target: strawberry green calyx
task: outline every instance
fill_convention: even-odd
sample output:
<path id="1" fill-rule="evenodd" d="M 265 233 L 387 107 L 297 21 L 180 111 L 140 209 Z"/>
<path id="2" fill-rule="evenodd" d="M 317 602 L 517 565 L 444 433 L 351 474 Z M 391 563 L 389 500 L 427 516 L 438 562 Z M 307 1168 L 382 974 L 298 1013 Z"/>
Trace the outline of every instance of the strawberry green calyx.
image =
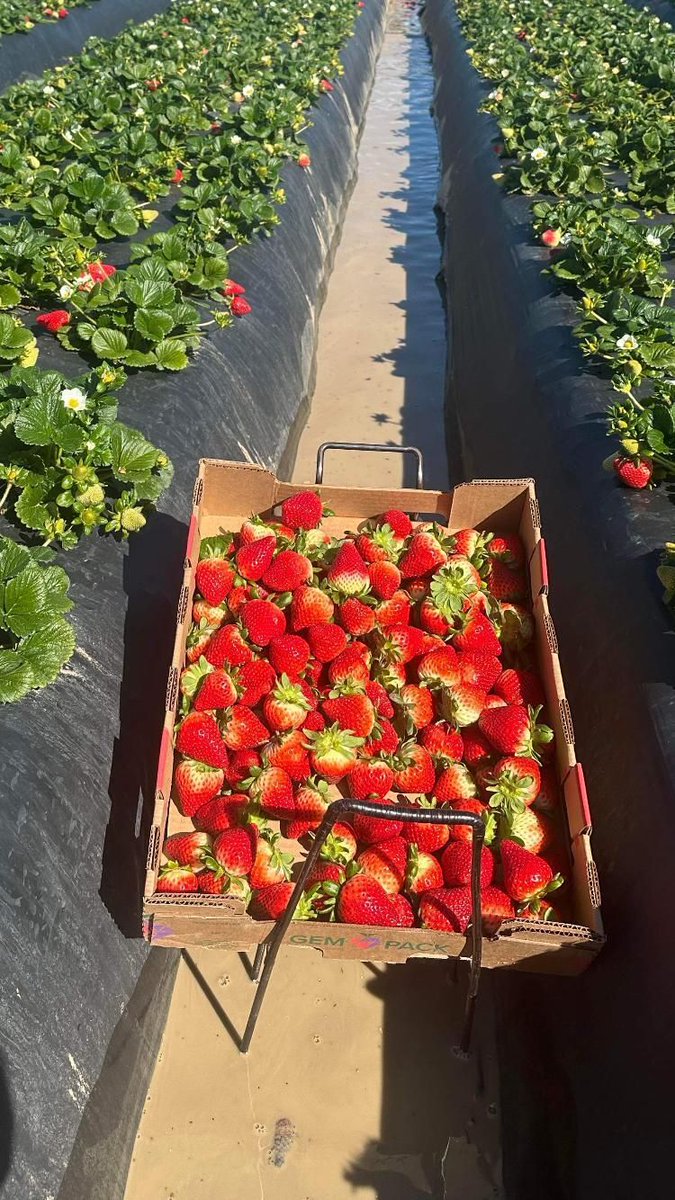
<path id="1" fill-rule="evenodd" d="M 534 708 L 530 707 L 528 710 L 530 721 L 530 730 L 531 756 L 537 761 L 540 757 L 537 751 L 539 746 L 548 744 L 554 740 L 554 732 L 549 726 L 542 724 L 538 724 L 537 719 L 542 709 L 541 705 Z"/>
<path id="2" fill-rule="evenodd" d="M 469 561 L 460 559 L 448 563 L 437 572 L 431 584 L 431 596 L 436 606 L 446 619 L 452 620 L 455 615 L 461 612 L 466 601 L 479 590 L 479 585 L 476 580 L 475 568 Z"/>
<path id="3" fill-rule="evenodd" d="M 199 552 L 199 561 L 215 558 L 224 558 L 229 555 L 233 539 L 231 534 L 213 536 L 202 539 Z"/>
<path id="4" fill-rule="evenodd" d="M 213 672 L 214 668 L 206 659 L 203 655 L 198 660 L 182 672 L 180 684 L 180 689 L 185 697 L 192 699 L 201 683 L 207 675 Z"/>
<path id="5" fill-rule="evenodd" d="M 299 706 L 306 711 L 310 711 L 311 705 L 299 684 L 293 682 L 287 674 L 282 674 L 277 684 L 273 690 L 272 694 L 279 703 Z"/>

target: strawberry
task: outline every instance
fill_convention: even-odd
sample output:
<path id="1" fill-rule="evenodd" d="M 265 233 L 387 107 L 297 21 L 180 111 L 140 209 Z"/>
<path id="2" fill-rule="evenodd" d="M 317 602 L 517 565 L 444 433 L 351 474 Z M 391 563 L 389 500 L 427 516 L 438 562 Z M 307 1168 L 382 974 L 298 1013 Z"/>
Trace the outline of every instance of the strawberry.
<path id="1" fill-rule="evenodd" d="M 274 766 L 265 766 L 261 768 L 254 768 L 250 777 L 243 781 L 240 786 L 260 808 L 264 815 L 278 819 L 291 817 L 295 810 L 293 786 L 290 776 L 281 768 Z"/>
<path id="2" fill-rule="evenodd" d="M 460 530 L 453 534 L 454 548 L 454 554 L 464 557 L 470 560 L 473 566 L 480 570 L 485 561 L 486 547 L 492 535 L 471 528 Z"/>
<path id="3" fill-rule="evenodd" d="M 209 711 L 228 708 L 237 700 L 237 690 L 231 676 L 223 669 L 213 669 L 204 679 L 200 687 L 194 702 L 195 711 Z"/>
<path id="4" fill-rule="evenodd" d="M 236 666 L 242 665 L 252 660 L 254 656 L 253 652 L 244 640 L 239 630 L 233 625 L 226 625 L 218 629 L 211 638 L 205 650 L 204 655 L 208 662 L 217 667 Z"/>
<path id="5" fill-rule="evenodd" d="M 243 584 L 234 586 L 227 599 L 227 604 L 232 617 L 237 617 L 243 606 L 249 599 L 254 598 L 253 585 Z"/>
<path id="6" fill-rule="evenodd" d="M 369 666 L 360 649 L 356 643 L 352 643 L 337 655 L 330 664 L 328 670 L 328 680 L 334 688 L 346 687 L 353 690 L 366 689 L 370 679 Z"/>
<path id="7" fill-rule="evenodd" d="M 285 674 L 291 678 L 296 678 L 305 670 L 310 656 L 310 649 L 305 639 L 295 634 L 284 634 L 270 641 L 268 651 L 270 663 L 278 673 Z"/>
<path id="8" fill-rule="evenodd" d="M 386 662 L 407 664 L 423 652 L 425 636 L 423 631 L 416 627 L 402 624 L 391 624 L 382 632 L 378 633 L 377 639 L 380 658 Z"/>
<path id="9" fill-rule="evenodd" d="M 310 756 L 313 771 L 332 782 L 337 781 L 347 775 L 357 760 L 357 749 L 363 744 L 363 740 L 340 728 L 339 724 L 334 724 L 324 730 L 308 733 L 307 738 L 311 745 Z"/>
<path id="10" fill-rule="evenodd" d="M 527 904 L 531 911 L 536 912 L 540 900 L 547 894 L 561 885 L 563 881 L 561 876 L 554 876 L 551 866 L 546 860 L 508 839 L 503 839 L 500 845 L 504 888 L 510 898 L 520 904 Z"/>
<path id="11" fill-rule="evenodd" d="M 293 864 L 293 855 L 282 852 L 277 845 L 279 838 L 278 833 L 265 836 L 261 836 L 258 840 L 255 852 L 255 856 L 249 877 L 250 886 L 255 889 L 267 887 L 290 879 L 291 871 Z"/>
<path id="12" fill-rule="evenodd" d="M 452 840 L 443 852 L 440 859 L 444 881 L 447 887 L 458 887 L 471 885 L 471 869 L 473 848 L 471 843 L 466 841 Z M 487 887 L 492 883 L 495 867 L 494 857 L 491 850 L 484 845 L 481 849 L 480 864 L 480 881 L 481 889 Z"/>
<path id="13" fill-rule="evenodd" d="M 370 564 L 368 570 L 371 587 L 373 592 L 379 599 L 386 600 L 391 599 L 401 586 L 401 574 L 395 563 L 388 561 L 375 561 Z"/>
<path id="14" fill-rule="evenodd" d="M 379 681 L 375 680 L 371 680 L 366 683 L 366 693 L 371 700 L 378 715 L 382 717 L 390 718 L 394 716 L 395 709 L 387 691 Z"/>
<path id="15" fill-rule="evenodd" d="M 531 613 L 522 605 L 509 602 L 498 602 L 498 622 L 502 643 L 514 651 L 521 651 L 531 643 L 534 637 L 534 623 Z"/>
<path id="16" fill-rule="evenodd" d="M 272 602 L 268 600 L 254 599 L 247 602 L 240 611 L 240 618 L 248 634 L 250 641 L 259 647 L 266 647 L 274 639 L 284 634 L 286 627 L 286 619 L 284 613 Z"/>
<path id="17" fill-rule="evenodd" d="M 444 721 L 438 720 L 422 729 L 419 741 L 429 752 L 433 756 L 452 761 L 459 761 L 463 758 L 464 748 L 463 736 Z"/>
<path id="18" fill-rule="evenodd" d="M 275 732 L 298 728 L 303 724 L 307 713 L 312 706 L 308 700 L 303 689 L 298 681 L 291 681 L 287 675 L 282 675 L 272 691 L 266 697 L 263 704 L 263 715 L 270 729 Z"/>
<path id="19" fill-rule="evenodd" d="M 627 487 L 640 490 L 646 488 L 651 482 L 653 474 L 653 464 L 651 460 L 639 457 L 617 456 L 613 462 L 613 466 L 619 480 Z"/>
<path id="20" fill-rule="evenodd" d="M 406 890 L 415 895 L 420 895 L 430 890 L 443 886 L 443 872 L 437 858 L 425 851 L 420 851 L 415 843 L 409 845 L 405 885 Z"/>
<path id="21" fill-rule="evenodd" d="M 336 823 L 327 837 L 321 849 L 320 854 L 321 859 L 346 865 L 354 859 L 357 849 L 357 844 L 352 827 L 344 823 Z"/>
<path id="22" fill-rule="evenodd" d="M 411 605 L 410 598 L 404 590 L 396 591 L 390 599 L 380 601 L 373 609 L 377 626 L 383 630 L 392 625 L 400 624 L 404 625 L 408 623 L 410 618 Z"/>
<path id="23" fill-rule="evenodd" d="M 408 857 L 408 845 L 401 836 L 395 836 L 385 841 L 380 841 L 361 852 L 356 861 L 363 871 L 377 880 L 388 894 L 393 895 L 401 891 L 405 882 Z"/>
<path id="24" fill-rule="evenodd" d="M 219 868 L 215 870 L 202 870 L 198 876 L 198 890 L 202 893 L 216 895 L 230 895 L 243 899 L 244 903 L 248 904 L 250 897 L 250 889 L 246 880 L 242 877 L 231 877 Z"/>
<path id="25" fill-rule="evenodd" d="M 295 814 L 298 819 L 315 828 L 319 825 L 330 802 L 330 797 L 328 791 L 328 785 L 325 780 L 311 777 L 302 786 L 298 788 L 295 797 Z"/>
<path id="26" fill-rule="evenodd" d="M 360 800 L 385 797 L 390 790 L 394 779 L 394 771 L 386 762 L 373 758 L 368 760 L 363 760 L 356 763 L 350 772 L 348 778 L 348 787 L 349 793 L 355 800 Z"/>
<path id="27" fill-rule="evenodd" d="M 364 873 L 360 872 L 347 879 L 339 890 L 335 907 L 337 920 L 344 923 L 360 925 L 391 927 L 397 924 L 400 909 L 376 879 Z"/>
<path id="28" fill-rule="evenodd" d="M 483 889 L 481 893 L 481 911 L 484 933 L 488 936 L 493 936 L 504 919 L 511 919 L 515 916 L 514 907 L 510 899 L 502 889 L 492 885 Z"/>
<path id="29" fill-rule="evenodd" d="M 394 787 L 401 791 L 411 793 L 430 793 L 434 787 L 436 776 L 432 759 L 427 750 L 414 742 L 409 741 L 400 747 L 399 753 L 394 761 Z"/>
<path id="30" fill-rule="evenodd" d="M 505 700 L 507 704 L 529 707 L 543 706 L 545 699 L 543 686 L 538 676 L 531 671 L 516 669 L 508 669 L 503 671 L 493 685 L 494 691 Z"/>
<path id="31" fill-rule="evenodd" d="M 426 575 L 446 562 L 447 555 L 436 535 L 429 530 L 425 530 L 412 534 L 408 547 L 399 564 L 399 569 L 403 579 Z"/>
<path id="32" fill-rule="evenodd" d="M 294 550 L 284 549 L 278 553 L 263 575 L 262 580 L 264 586 L 275 592 L 293 592 L 311 582 L 313 574 L 313 568 L 309 559 L 304 555 Z"/>
<path id="33" fill-rule="evenodd" d="M 326 580 L 332 591 L 341 596 L 359 596 L 365 594 L 369 588 L 370 584 L 369 574 L 364 561 L 353 542 L 346 541 L 341 544 L 333 561 L 326 575 Z"/>
<path id="34" fill-rule="evenodd" d="M 344 630 L 353 636 L 361 636 L 370 633 L 375 625 L 375 616 L 373 610 L 356 597 L 348 597 L 340 606 L 338 610 L 338 616 Z"/>
<path id="35" fill-rule="evenodd" d="M 463 799 L 455 802 L 451 805 L 453 810 L 462 813 L 472 813 L 483 817 L 486 824 L 486 840 L 490 840 L 493 835 L 494 817 L 490 820 L 489 808 L 479 799 Z M 467 824 L 455 824 L 450 826 L 450 838 L 455 841 L 462 841 L 471 843 L 473 839 L 473 827 Z"/>
<path id="36" fill-rule="evenodd" d="M 249 906 L 249 911 L 257 920 L 277 920 L 283 915 L 287 908 L 294 890 L 295 885 L 289 881 L 281 881 L 259 889 L 253 893 Z M 301 897 L 298 903 L 293 916 L 293 920 L 304 920 L 311 919 L 316 915 L 307 897 Z"/>
<path id="37" fill-rule="evenodd" d="M 393 809 L 391 819 L 378 817 L 359 813 L 354 814 L 352 821 L 353 829 L 359 843 L 369 845 L 389 840 L 399 835 L 404 824 L 396 816 L 396 805 L 389 797 L 376 797 L 374 802 Z"/>
<path id="38" fill-rule="evenodd" d="M 483 613 L 474 608 L 458 616 L 459 626 L 453 637 L 453 645 L 457 651 L 476 652 L 497 656 L 501 655 L 502 649 L 500 641 L 491 620 Z"/>
<path id="39" fill-rule="evenodd" d="M 428 597 L 430 589 L 430 579 L 427 577 L 416 577 L 406 580 L 405 590 L 413 602 L 421 602 Z"/>
<path id="40" fill-rule="evenodd" d="M 323 731 L 326 727 L 326 721 L 322 714 L 317 710 L 311 710 L 307 715 L 303 723 L 302 727 L 303 732 L 318 732 Z"/>
<path id="41" fill-rule="evenodd" d="M 314 491 L 304 491 L 292 495 L 282 502 L 281 509 L 282 520 L 291 530 L 309 530 L 318 527 L 323 517 L 323 506 L 320 496 Z"/>
<path id="42" fill-rule="evenodd" d="M 430 724 L 434 717 L 434 704 L 431 691 L 425 687 L 420 687 L 414 684 L 407 684 L 401 691 L 397 699 L 400 705 L 405 732 L 410 735 Z"/>
<path id="43" fill-rule="evenodd" d="M 459 683 L 450 688 L 444 688 L 440 695 L 440 707 L 442 715 L 449 723 L 461 728 L 475 723 L 479 718 L 485 707 L 486 693 L 480 688 L 470 683 Z"/>
<path id="44" fill-rule="evenodd" d="M 359 693 L 347 694 L 325 700 L 322 705 L 323 713 L 329 721 L 336 723 L 340 729 L 350 731 L 359 738 L 365 739 L 371 735 L 375 725 L 375 712 L 372 703 L 365 693 Z"/>
<path id="45" fill-rule="evenodd" d="M 495 534 L 488 540 L 487 550 L 490 557 L 504 563 L 511 568 L 520 568 L 524 566 L 526 559 L 525 547 L 517 534 Z"/>
<path id="46" fill-rule="evenodd" d="M 467 887 L 448 888 L 440 887 L 424 893 L 420 898 L 418 914 L 421 926 L 430 929 L 465 933 L 470 921 L 472 912 L 471 889 Z"/>
<path id="47" fill-rule="evenodd" d="M 534 759 L 528 757 L 508 756 L 500 759 L 495 765 L 491 773 L 492 778 L 487 790 L 492 793 L 491 806 L 499 807 L 505 810 L 519 811 L 533 803 L 539 793 L 541 782 L 541 775 L 539 765 Z"/>
<path id="48" fill-rule="evenodd" d="M 417 667 L 417 673 L 419 681 L 429 687 L 434 688 L 443 687 L 448 688 L 460 683 L 461 677 L 456 654 L 452 647 L 447 646 L 442 649 L 435 650 L 423 656 Z"/>
<path id="49" fill-rule="evenodd" d="M 410 928 L 414 926 L 415 922 L 415 914 L 408 899 L 401 892 L 391 897 L 392 924 L 397 927 Z"/>
<path id="50" fill-rule="evenodd" d="M 497 656 L 478 651 L 461 651 L 457 657 L 462 682 L 469 683 L 479 687 L 485 692 L 489 692 L 502 673 L 502 666 Z"/>
<path id="51" fill-rule="evenodd" d="M 227 712 L 221 720 L 221 728 L 223 740 L 231 750 L 248 750 L 264 744 L 269 738 L 269 731 L 257 715 L 249 708 L 241 704 L 237 704 Z"/>
<path id="52" fill-rule="evenodd" d="M 219 606 L 214 606 L 209 604 L 203 600 L 197 600 L 193 603 L 192 610 L 193 626 L 198 625 L 203 620 L 213 625 L 217 628 L 228 618 L 229 607 L 226 602 Z"/>
<path id="53" fill-rule="evenodd" d="M 373 732 L 362 748 L 361 753 L 363 757 L 368 758 L 394 754 L 400 743 L 400 739 L 390 721 L 385 718 L 379 718 L 377 724 L 378 733 Z"/>
<path id="54" fill-rule="evenodd" d="M 180 893 L 195 892 L 199 890 L 199 878 L 190 867 L 169 864 L 160 870 L 156 886 L 156 892 L 175 892 Z"/>
<path id="55" fill-rule="evenodd" d="M 206 832 L 191 831 L 172 835 L 165 840 L 162 853 L 171 864 L 190 867 L 196 869 L 202 867 L 205 855 L 211 849 L 211 839 Z"/>
<path id="56" fill-rule="evenodd" d="M 228 761 L 228 754 L 217 722 L 211 714 L 204 712 L 188 714 L 179 726 L 176 738 L 176 749 L 187 757 L 216 768 L 224 768 Z"/>
<path id="57" fill-rule="evenodd" d="M 268 765 L 283 768 L 293 781 L 302 782 L 308 779 L 312 771 L 306 746 L 305 733 L 299 729 L 292 729 L 281 733 L 273 740 L 269 742 L 265 750 L 265 760 Z"/>
<path id="58" fill-rule="evenodd" d="M 231 562 L 220 554 L 214 558 L 212 548 L 207 546 L 205 550 L 203 542 L 200 553 L 206 556 L 201 558 L 196 567 L 195 576 L 196 587 L 210 606 L 220 606 L 231 591 L 235 578 L 235 572 Z"/>
<path id="59" fill-rule="evenodd" d="M 479 718 L 479 728 L 494 748 L 504 755 L 535 756 L 537 745 L 549 743 L 553 738 L 553 731 L 547 726 L 537 724 L 538 709 L 528 709 L 519 705 L 505 705 L 498 708 L 484 711 Z"/>
<path id="60" fill-rule="evenodd" d="M 388 527 L 383 527 L 376 529 L 370 529 L 360 533 L 355 539 L 354 545 L 365 562 L 371 564 L 378 562 L 388 562 L 395 563 L 403 547 L 401 540 L 396 538 Z"/>
<path id="61" fill-rule="evenodd" d="M 490 591 L 495 599 L 505 601 L 514 601 L 525 600 L 528 596 L 528 584 L 526 576 L 523 571 L 511 568 L 499 560 L 495 559 L 491 563 L 487 580 Z"/>
<path id="62" fill-rule="evenodd" d="M 196 829 L 213 836 L 238 824 L 246 808 L 247 797 L 239 795 L 219 795 L 202 803 L 193 816 L 193 823 Z"/>
<path id="63" fill-rule="evenodd" d="M 453 556 L 435 575 L 431 583 L 430 593 L 431 599 L 439 612 L 450 622 L 464 609 L 466 603 L 481 587 L 480 576 L 469 560 L 460 556 Z"/>
<path id="64" fill-rule="evenodd" d="M 294 591 L 290 611 L 292 628 L 297 633 L 309 627 L 327 623 L 332 621 L 335 607 L 331 599 L 322 591 L 315 587 L 304 587 Z"/>
<path id="65" fill-rule="evenodd" d="M 239 702 L 246 707 L 255 708 L 271 690 L 276 682 L 276 674 L 271 664 L 263 659 L 254 659 L 242 666 L 238 673 L 238 684 L 240 689 Z"/>
<path id="66" fill-rule="evenodd" d="M 555 812 L 559 808 L 560 799 L 559 788 L 554 771 L 549 766 L 540 770 L 541 779 L 539 792 L 534 802 L 534 806 L 538 812 L 551 813 Z"/>
<path id="67" fill-rule="evenodd" d="M 550 818 L 544 814 L 536 811 L 531 807 L 510 815 L 502 823 L 500 831 L 502 835 L 521 844 L 524 848 L 534 854 L 539 854 L 550 846 L 554 839 L 554 827 Z"/>
<path id="68" fill-rule="evenodd" d="M 377 663 L 375 669 L 377 673 L 377 680 L 390 694 L 401 689 L 407 682 L 407 676 L 406 665 L 402 663 L 395 663 L 391 662 L 386 664 L 381 663 Z"/>
<path id="69" fill-rule="evenodd" d="M 446 637 L 450 633 L 452 626 L 450 621 L 445 617 L 432 598 L 427 596 L 423 600 L 420 606 L 419 613 L 419 619 L 421 627 L 428 632 L 442 637 Z"/>
<path id="70" fill-rule="evenodd" d="M 494 749 L 477 727 L 463 730 L 463 755 L 465 763 L 472 769 L 489 764 L 495 756 Z"/>
<path id="71" fill-rule="evenodd" d="M 196 662 L 204 653 L 210 642 L 212 637 L 218 629 L 218 624 L 201 618 L 197 626 L 193 626 L 188 635 L 186 645 L 186 660 L 190 663 Z"/>
<path id="72" fill-rule="evenodd" d="M 310 872 L 307 881 L 307 886 L 308 890 L 314 888 L 316 884 L 328 882 L 341 886 L 345 879 L 345 867 L 340 864 L 319 859 Z"/>
<path id="73" fill-rule="evenodd" d="M 220 868 L 228 874 L 234 876 L 248 876 L 252 868 L 256 852 L 259 835 L 255 827 L 249 825 L 230 828 L 219 834 L 213 842 L 213 864 L 207 861 L 207 865 L 213 870 Z"/>
<path id="74" fill-rule="evenodd" d="M 436 781 L 433 791 L 433 795 L 437 802 L 442 804 L 464 799 L 475 798 L 477 794 L 477 789 L 473 778 L 468 768 L 462 762 L 455 762 L 446 767 L 441 773 Z"/>
<path id="75" fill-rule="evenodd" d="M 238 572 L 243 578 L 254 582 L 261 580 L 271 563 L 276 546 L 276 538 L 272 536 L 267 536 L 248 543 L 241 545 L 236 554 L 235 559 Z"/>
<path id="76" fill-rule="evenodd" d="M 374 520 L 376 527 L 388 526 L 397 538 L 402 540 L 410 536 L 413 530 L 412 522 L 406 513 L 399 510 L 388 510 Z"/>
<path id="77" fill-rule="evenodd" d="M 174 788 L 180 810 L 187 817 L 192 817 L 206 801 L 209 801 L 220 792 L 224 781 L 224 773 L 222 769 L 212 767 L 191 758 L 187 758 L 177 764 L 174 771 Z"/>
<path id="78" fill-rule="evenodd" d="M 339 625 L 324 623 L 309 625 L 306 630 L 306 636 L 313 654 L 321 662 L 328 663 L 344 650 L 347 644 L 347 635 Z"/>
<path id="79" fill-rule="evenodd" d="M 247 544 L 268 537 L 276 537 L 276 531 L 272 525 L 264 522 L 259 516 L 256 515 L 244 521 L 239 532 L 239 540 L 240 544 Z"/>

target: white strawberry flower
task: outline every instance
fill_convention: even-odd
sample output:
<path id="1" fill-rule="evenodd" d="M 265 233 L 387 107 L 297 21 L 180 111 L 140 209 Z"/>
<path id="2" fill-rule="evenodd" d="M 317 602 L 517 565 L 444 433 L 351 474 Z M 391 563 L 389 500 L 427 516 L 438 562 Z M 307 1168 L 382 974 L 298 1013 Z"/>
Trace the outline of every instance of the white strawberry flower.
<path id="1" fill-rule="evenodd" d="M 138 118 L 142 118 L 145 114 L 144 110 L 142 107 L 138 107 L 134 112 L 134 115 Z"/>
<path id="2" fill-rule="evenodd" d="M 634 351 L 638 349 L 638 342 L 631 334 L 626 334 L 616 340 L 616 347 L 621 350 Z"/>
<path id="3" fill-rule="evenodd" d="M 661 249 L 661 243 L 660 239 L 658 235 L 651 231 L 646 234 L 645 240 L 646 244 L 653 248 Z"/>
<path id="4" fill-rule="evenodd" d="M 250 98 L 254 93 L 254 87 L 250 84 L 246 84 L 242 89 L 242 93 L 246 98 Z"/>
<path id="5" fill-rule="evenodd" d="M 64 283 L 59 290 L 59 294 L 60 298 L 64 300 L 68 300 L 73 294 L 75 290 L 74 286 L 69 283 Z"/>
<path id="6" fill-rule="evenodd" d="M 236 134 L 232 134 L 230 138 L 230 142 L 234 147 L 240 144 L 242 140 L 240 136 Z"/>
<path id="7" fill-rule="evenodd" d="M 542 160 L 547 157 L 547 151 L 544 147 L 538 146 L 531 151 L 530 156 L 533 161 L 538 162 Z"/>
<path id="8" fill-rule="evenodd" d="M 43 94 L 47 96 L 54 95 L 56 90 L 55 88 L 47 84 L 43 89 Z"/>
<path id="9" fill-rule="evenodd" d="M 87 404 L 87 395 L 78 388 L 68 388 L 61 391 L 61 400 L 63 405 L 67 410 L 75 412 L 85 411 Z"/>

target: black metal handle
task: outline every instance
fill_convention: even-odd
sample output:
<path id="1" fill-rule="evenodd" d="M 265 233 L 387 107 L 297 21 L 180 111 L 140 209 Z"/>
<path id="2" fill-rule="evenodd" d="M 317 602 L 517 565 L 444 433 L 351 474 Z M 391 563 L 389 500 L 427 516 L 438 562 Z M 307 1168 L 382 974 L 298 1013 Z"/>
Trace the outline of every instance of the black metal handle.
<path id="1" fill-rule="evenodd" d="M 423 467 L 423 456 L 419 448 L 412 446 L 393 446 L 389 445 L 355 442 L 325 442 L 318 447 L 317 453 L 316 474 L 315 481 L 318 485 L 323 483 L 325 452 L 330 449 L 402 454 L 403 455 L 411 455 L 415 458 L 417 466 L 416 487 L 419 491 L 424 488 Z"/>
<path id="2" fill-rule="evenodd" d="M 312 845 L 301 869 L 287 907 L 266 941 L 260 944 L 256 953 L 253 971 L 254 982 L 260 979 L 240 1047 L 242 1054 L 248 1051 L 275 960 L 304 890 L 307 879 L 334 824 L 350 814 L 359 813 L 367 816 L 391 820 L 392 812 L 405 823 L 444 824 L 448 825 L 465 824 L 473 827 L 471 871 L 471 894 L 472 904 L 470 934 L 471 961 L 464 1027 L 460 1049 L 465 1054 L 468 1048 L 482 960 L 481 898 L 480 880 L 481 856 L 485 833 L 485 824 L 478 814 L 443 808 L 425 809 L 409 805 L 392 807 L 348 798 L 343 798 L 330 804 L 314 837 Z"/>

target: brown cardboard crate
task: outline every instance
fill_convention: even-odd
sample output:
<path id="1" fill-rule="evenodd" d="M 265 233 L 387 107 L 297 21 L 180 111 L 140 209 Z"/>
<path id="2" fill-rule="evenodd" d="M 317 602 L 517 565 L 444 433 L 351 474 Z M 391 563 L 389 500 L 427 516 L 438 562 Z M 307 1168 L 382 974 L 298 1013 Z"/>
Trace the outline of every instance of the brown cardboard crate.
<path id="1" fill-rule="evenodd" d="M 582 972 L 604 943 L 597 875 L 590 848 L 590 817 L 581 767 L 576 763 L 573 728 L 559 661 L 557 639 L 548 608 L 548 577 L 538 504 L 532 479 L 514 480 L 482 480 L 460 485 L 448 493 L 427 490 L 317 487 L 325 504 L 335 513 L 323 523 L 330 533 L 340 534 L 389 508 L 399 508 L 426 518 L 434 516 L 451 530 L 471 527 L 498 532 L 519 532 L 527 551 L 539 663 L 556 740 L 556 761 L 570 840 L 573 911 L 578 923 L 556 923 L 516 919 L 503 923 L 496 937 L 483 940 L 483 965 L 567 974 Z M 196 483 L 177 618 L 177 632 L 167 688 L 166 712 L 159 759 L 155 808 L 148 854 L 143 921 L 144 935 L 152 944 L 176 947 L 195 945 L 246 950 L 265 940 L 274 925 L 249 918 L 240 901 L 217 896 L 159 894 L 155 891 L 163 841 L 167 834 L 193 827 L 171 800 L 174 729 L 180 672 L 183 666 L 201 538 L 238 528 L 253 512 L 270 517 L 283 499 L 307 486 L 279 482 L 270 471 L 250 464 L 203 459 Z M 417 929 L 405 930 L 293 921 L 285 942 L 319 949 L 325 956 L 400 963 L 411 957 L 459 956 L 469 952 L 465 936 Z"/>

